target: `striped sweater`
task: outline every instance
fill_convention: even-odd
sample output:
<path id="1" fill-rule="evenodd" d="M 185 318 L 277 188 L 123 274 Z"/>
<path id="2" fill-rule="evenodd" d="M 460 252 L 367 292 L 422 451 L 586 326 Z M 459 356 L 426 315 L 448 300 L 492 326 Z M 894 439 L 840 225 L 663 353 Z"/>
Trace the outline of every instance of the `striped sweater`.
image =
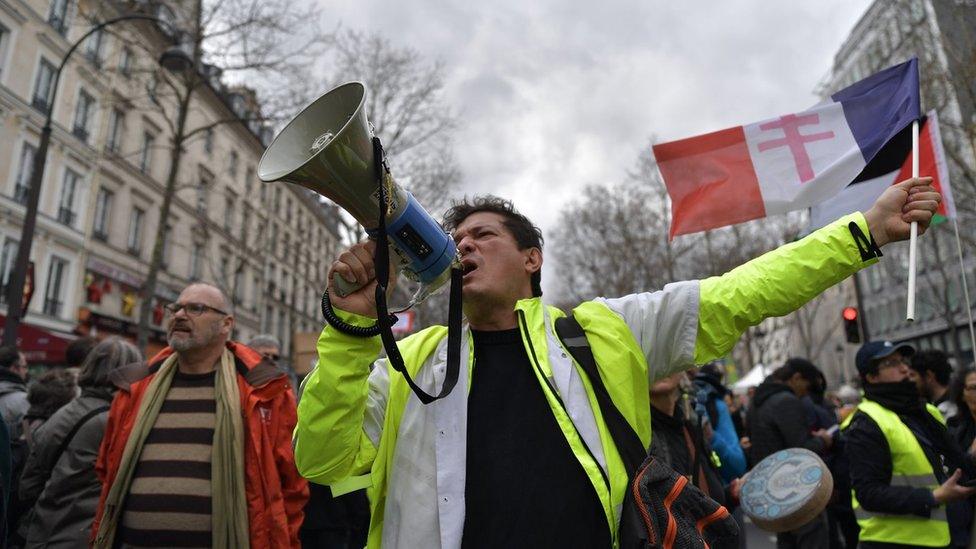
<path id="1" fill-rule="evenodd" d="M 118 539 L 122 547 L 210 547 L 212 543 L 211 522 L 211 464 L 216 406 L 214 391 L 216 372 L 204 374 L 185 374 L 177 371 L 155 423 L 148 435 L 134 472 L 129 493 L 125 501 Z"/>

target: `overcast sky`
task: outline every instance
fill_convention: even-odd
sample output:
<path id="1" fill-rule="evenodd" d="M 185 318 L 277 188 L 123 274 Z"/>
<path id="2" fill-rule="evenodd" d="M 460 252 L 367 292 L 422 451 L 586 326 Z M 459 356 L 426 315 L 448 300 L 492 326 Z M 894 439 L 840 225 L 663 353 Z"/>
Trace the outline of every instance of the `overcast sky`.
<path id="1" fill-rule="evenodd" d="M 561 206 L 586 184 L 621 181 L 651 137 L 667 141 L 801 110 L 818 101 L 813 91 L 830 70 L 833 56 L 870 2 L 865 0 L 679 2 L 658 0 L 494 0 L 490 1 L 454 0 L 321 0 L 324 22 L 387 35 L 395 45 L 413 48 L 446 64 L 446 100 L 460 115 L 461 127 L 455 143 L 468 194 L 490 192 L 514 200 L 517 207 L 550 234 Z"/>

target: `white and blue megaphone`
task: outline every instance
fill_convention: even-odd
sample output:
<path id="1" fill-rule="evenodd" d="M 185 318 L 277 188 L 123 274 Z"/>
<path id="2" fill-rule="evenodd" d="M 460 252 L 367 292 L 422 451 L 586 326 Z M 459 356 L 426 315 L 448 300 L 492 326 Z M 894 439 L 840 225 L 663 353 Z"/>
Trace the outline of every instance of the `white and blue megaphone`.
<path id="1" fill-rule="evenodd" d="M 354 217 L 366 230 L 371 237 L 376 237 L 379 224 L 379 191 L 377 163 L 384 162 L 375 153 L 371 129 L 364 110 L 366 90 L 364 84 L 352 82 L 337 87 L 321 96 L 302 111 L 282 130 L 262 156 L 258 169 L 259 178 L 265 182 L 283 181 L 300 185 L 328 198 Z M 386 173 L 383 179 L 384 193 L 387 204 L 385 224 L 391 250 L 399 260 L 399 269 L 411 280 L 421 284 L 407 308 L 418 303 L 435 292 L 451 279 L 451 267 L 459 268 L 456 248 L 452 238 L 431 217 L 410 193 L 404 190 Z M 353 292 L 366 284 L 352 284 L 336 275 L 333 281 L 334 290 L 342 297 Z"/>

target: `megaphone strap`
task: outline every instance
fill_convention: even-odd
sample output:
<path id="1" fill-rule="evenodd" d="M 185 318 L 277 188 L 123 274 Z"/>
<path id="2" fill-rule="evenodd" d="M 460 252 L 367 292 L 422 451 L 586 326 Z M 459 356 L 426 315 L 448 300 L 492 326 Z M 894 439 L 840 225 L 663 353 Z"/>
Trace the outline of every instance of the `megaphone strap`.
<path id="1" fill-rule="evenodd" d="M 361 337 L 371 337 L 379 334 L 392 367 L 403 375 L 412 391 L 422 403 L 426 405 L 451 393 L 459 378 L 462 310 L 461 304 L 462 274 L 461 269 L 451 269 L 451 285 L 449 305 L 447 370 L 441 390 L 437 395 L 430 395 L 416 385 L 407 370 L 391 330 L 397 318 L 389 312 L 386 300 L 386 290 L 390 279 L 388 237 L 386 223 L 388 190 L 384 184 L 388 170 L 382 145 L 377 137 L 373 137 L 374 157 L 376 161 L 376 179 L 379 189 L 379 222 L 376 232 L 377 244 L 374 254 L 377 285 L 375 291 L 375 299 L 378 316 L 376 324 L 368 327 L 353 326 L 343 321 L 334 313 L 327 290 L 322 297 L 322 311 L 326 321 L 336 329 L 346 334 Z"/>

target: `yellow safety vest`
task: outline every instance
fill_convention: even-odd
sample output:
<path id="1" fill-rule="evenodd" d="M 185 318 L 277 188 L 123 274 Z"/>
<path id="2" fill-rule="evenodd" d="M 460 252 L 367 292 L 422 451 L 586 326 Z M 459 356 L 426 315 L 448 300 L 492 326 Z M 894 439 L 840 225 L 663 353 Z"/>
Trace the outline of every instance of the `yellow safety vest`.
<path id="1" fill-rule="evenodd" d="M 930 516 L 926 518 L 910 514 L 888 514 L 871 512 L 861 507 L 852 489 L 853 510 L 861 529 L 859 540 L 920 546 L 941 547 L 950 544 L 950 535 L 945 506 L 941 505 L 932 509 Z M 871 400 L 864 400 L 857 406 L 857 411 L 863 412 L 879 426 L 888 444 L 892 458 L 892 486 L 908 486 L 933 490 L 940 485 L 931 465 L 917 439 L 896 413 Z M 935 406 L 927 404 L 927 411 L 944 424 L 945 420 Z M 855 414 L 851 414 L 842 425 L 846 429 Z"/>

